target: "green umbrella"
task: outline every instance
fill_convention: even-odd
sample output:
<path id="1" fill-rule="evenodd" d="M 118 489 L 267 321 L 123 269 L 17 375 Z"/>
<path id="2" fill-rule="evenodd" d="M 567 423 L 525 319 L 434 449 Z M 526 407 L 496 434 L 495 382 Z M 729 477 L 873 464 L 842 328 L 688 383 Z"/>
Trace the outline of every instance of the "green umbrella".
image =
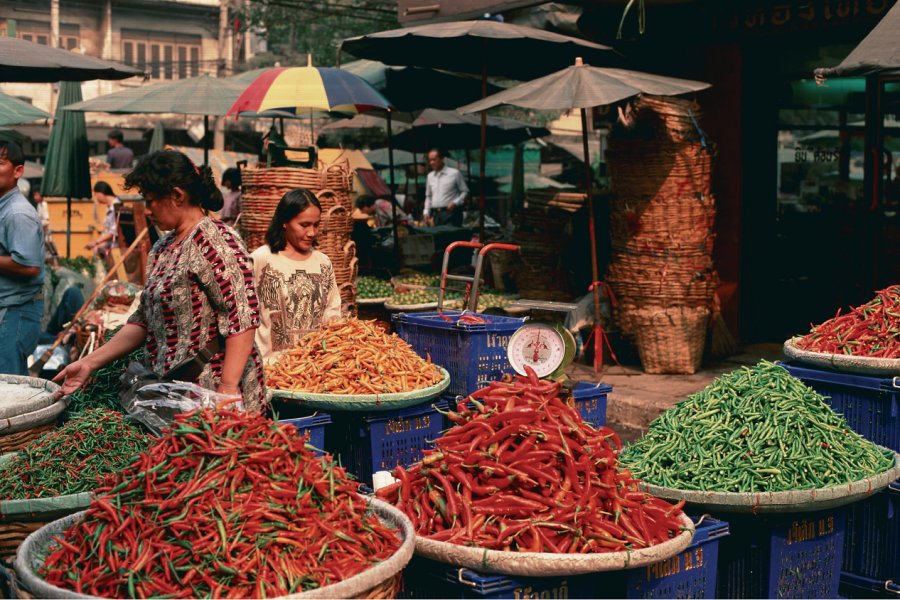
<path id="1" fill-rule="evenodd" d="M 227 114 L 233 103 L 244 90 L 246 86 L 224 78 L 217 78 L 204 74 L 197 77 L 139 87 L 66 106 L 66 111 L 101 112 L 123 114 L 174 114 L 199 115 L 204 117 L 204 161 L 208 163 L 208 151 L 207 138 L 209 116 L 221 116 Z"/>
<path id="2" fill-rule="evenodd" d="M 44 111 L 39 109 L 28 103 L 6 94 L 0 93 L 0 126 L 27 123 L 42 119 L 48 118 L 51 116 Z"/>
<path id="3" fill-rule="evenodd" d="M 82 101 L 81 84 L 77 82 L 63 81 L 60 85 L 57 109 L 46 152 L 47 157 L 41 191 L 45 197 L 67 197 L 67 207 L 66 256 L 70 257 L 71 233 L 71 198 L 87 198 L 91 196 L 91 181 L 89 165 L 89 150 L 84 115 L 66 110 L 65 106 Z"/>
<path id="4" fill-rule="evenodd" d="M 163 150 L 165 146 L 165 133 L 163 124 L 161 121 L 157 121 L 155 125 L 149 146 L 148 153 L 152 153 L 158 151 Z"/>

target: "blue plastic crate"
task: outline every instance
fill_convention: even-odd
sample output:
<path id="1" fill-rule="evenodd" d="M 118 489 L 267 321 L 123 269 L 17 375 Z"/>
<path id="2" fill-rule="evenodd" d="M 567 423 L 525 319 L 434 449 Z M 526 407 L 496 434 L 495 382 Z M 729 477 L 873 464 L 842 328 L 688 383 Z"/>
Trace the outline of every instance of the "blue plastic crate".
<path id="1" fill-rule="evenodd" d="M 606 425 L 607 397 L 612 390 L 612 386 L 600 383 L 577 382 L 573 389 L 573 396 L 576 406 L 584 421 L 596 427 Z"/>
<path id="2" fill-rule="evenodd" d="M 707 516 L 695 521 L 697 529 L 691 544 L 687 549 L 672 558 L 644 567 L 626 571 L 626 598 L 715 598 L 717 590 L 717 579 L 719 540 L 729 534 L 729 523 Z"/>
<path id="3" fill-rule="evenodd" d="M 397 465 L 408 466 L 421 459 L 422 453 L 444 428 L 444 418 L 434 407 L 446 411 L 447 400 L 427 401 L 422 405 L 396 410 L 365 413 L 348 412 L 344 413 L 332 412 L 331 416 L 333 423 L 329 428 L 326 440 L 328 451 L 340 460 L 341 464 L 362 483 L 371 486 L 373 473 L 382 470 L 392 471 Z"/>
<path id="4" fill-rule="evenodd" d="M 843 557 L 842 570 L 847 573 L 875 580 L 900 579 L 900 479 L 887 489 L 869 499 L 850 505 L 847 510 L 847 526 Z"/>
<path id="5" fill-rule="evenodd" d="M 843 555 L 845 512 L 841 510 L 774 516 L 728 515 L 730 534 L 720 545 L 717 596 L 724 598 L 835 598 L 838 593 L 841 560 Z"/>
<path id="6" fill-rule="evenodd" d="M 526 319 L 482 314 L 476 315 L 487 321 L 482 324 L 457 324 L 460 311 L 445 311 L 441 313 L 394 314 L 392 319 L 398 335 L 412 346 L 417 353 L 424 358 L 429 357 L 436 364 L 446 369 L 450 375 L 450 383 L 447 393 L 454 395 L 467 395 L 482 387 L 489 381 L 498 379 L 504 374 L 514 372 L 507 357 L 507 348 L 511 335 L 521 327 Z"/>
<path id="7" fill-rule="evenodd" d="M 404 573 L 403 598 L 592 598 L 603 597 L 626 598 L 715 598 L 717 551 L 719 539 L 728 534 L 728 523 L 707 517 L 701 521 L 691 546 L 677 556 L 650 566 L 620 572 L 563 577 L 513 577 L 504 575 L 482 574 L 466 568 L 460 568 L 416 557 L 409 564 Z"/>
<path id="8" fill-rule="evenodd" d="M 308 443 L 317 449 L 325 451 L 325 434 L 326 426 L 332 422 L 331 418 L 326 414 L 317 414 L 311 416 L 279 420 L 279 423 L 293 425 L 301 434 L 308 433 L 309 437 Z"/>
<path id="9" fill-rule="evenodd" d="M 883 580 L 870 579 L 863 576 L 855 575 L 847 573 L 842 573 L 841 578 L 840 592 L 843 597 L 848 598 L 896 598 L 900 597 L 900 581 L 896 581 L 891 579 Z M 894 568 L 900 570 L 900 565 Z"/>
<path id="10" fill-rule="evenodd" d="M 828 397 L 827 402 L 835 411 L 843 414 L 847 422 L 854 430 L 875 443 L 900 453 L 900 377 L 891 378 L 842 373 L 812 367 L 793 362 L 781 364 L 794 376 L 798 378 L 822 395 Z"/>

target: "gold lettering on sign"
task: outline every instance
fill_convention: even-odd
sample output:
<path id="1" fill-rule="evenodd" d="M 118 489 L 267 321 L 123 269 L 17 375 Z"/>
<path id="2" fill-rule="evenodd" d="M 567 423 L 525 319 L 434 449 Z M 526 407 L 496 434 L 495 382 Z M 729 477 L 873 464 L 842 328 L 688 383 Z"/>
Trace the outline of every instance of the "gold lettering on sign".
<path id="1" fill-rule="evenodd" d="M 791 19 L 791 4 L 778 4 L 773 7 L 773 11 L 771 17 L 771 24 L 778 26 L 783 25 Z"/>

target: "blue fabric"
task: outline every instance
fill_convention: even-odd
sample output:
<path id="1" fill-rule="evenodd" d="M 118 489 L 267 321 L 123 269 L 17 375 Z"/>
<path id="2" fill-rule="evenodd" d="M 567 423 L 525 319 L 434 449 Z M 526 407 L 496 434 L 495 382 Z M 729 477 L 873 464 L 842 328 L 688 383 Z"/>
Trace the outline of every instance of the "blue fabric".
<path id="1" fill-rule="evenodd" d="M 43 229 L 35 208 L 27 201 L 16 187 L 0 198 L 0 256 L 9 256 L 18 264 L 27 267 L 41 267 L 37 276 L 27 279 L 23 279 L 0 274 L 0 308 L 19 305 L 30 301 L 43 289 L 44 269 Z"/>
<path id="2" fill-rule="evenodd" d="M 7 374 L 28 375 L 26 358 L 33 353 L 36 347 L 40 333 L 41 318 L 43 313 L 43 301 L 38 300 L 17 306 L 0 308 L 0 373 Z"/>

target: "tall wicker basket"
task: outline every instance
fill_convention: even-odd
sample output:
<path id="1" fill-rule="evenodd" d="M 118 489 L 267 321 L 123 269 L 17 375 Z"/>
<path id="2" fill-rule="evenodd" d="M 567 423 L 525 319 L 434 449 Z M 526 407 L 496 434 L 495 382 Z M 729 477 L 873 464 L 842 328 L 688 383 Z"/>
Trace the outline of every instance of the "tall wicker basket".
<path id="1" fill-rule="evenodd" d="M 691 374 L 696 372 L 702 360 L 710 309 L 705 307 L 676 307 L 662 308 L 648 307 L 628 311 L 628 318 L 633 328 L 636 343 L 645 372 L 650 373 L 670 373 Z"/>

